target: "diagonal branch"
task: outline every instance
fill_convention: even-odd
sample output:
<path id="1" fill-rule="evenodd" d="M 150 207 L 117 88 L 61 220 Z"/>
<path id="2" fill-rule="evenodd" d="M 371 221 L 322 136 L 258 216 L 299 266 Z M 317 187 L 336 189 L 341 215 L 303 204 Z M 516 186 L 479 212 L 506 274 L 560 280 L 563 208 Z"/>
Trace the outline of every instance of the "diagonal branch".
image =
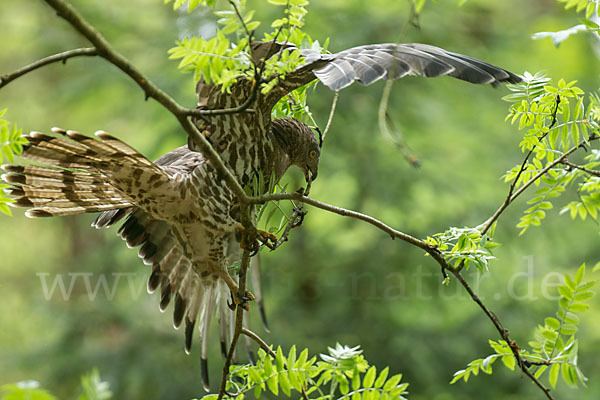
<path id="1" fill-rule="evenodd" d="M 59 53 L 43 58 L 21 68 L 8 74 L 0 75 L 0 89 L 12 81 L 26 74 L 52 63 L 61 62 L 64 64 L 68 59 L 77 57 L 88 56 L 97 56 L 99 52 L 94 48 L 79 48 Z"/>
<path id="2" fill-rule="evenodd" d="M 554 400 L 550 393 L 550 389 L 546 388 L 531 372 L 528 368 L 534 364 L 523 359 L 519 353 L 519 347 L 514 340 L 511 340 L 509 336 L 509 329 L 504 328 L 497 316 L 484 304 L 461 274 L 458 269 L 451 269 L 451 271 L 468 293 L 474 302 L 479 306 L 494 325 L 503 339 L 510 348 L 522 372 L 538 386 L 544 393 L 549 400 Z"/>
<path id="3" fill-rule="evenodd" d="M 357 212 L 314 200 L 298 193 L 284 193 L 280 194 L 268 195 L 254 197 L 249 199 L 253 203 L 257 204 L 272 200 L 280 200 L 287 199 L 296 200 L 330 212 L 360 220 L 368 223 L 376 227 L 382 231 L 390 235 L 392 239 L 397 238 L 424 250 L 435 259 L 438 264 L 442 267 L 442 271 L 451 271 L 468 293 L 474 302 L 482 309 L 486 316 L 493 324 L 499 332 L 501 337 L 509 346 L 520 368 L 526 376 L 534 382 L 544 393 L 548 399 L 553 399 L 548 390 L 528 369 L 532 364 L 523 359 L 518 352 L 519 347 L 515 341 L 510 338 L 508 330 L 504 328 L 498 317 L 484 304 L 460 273 L 460 268 L 454 268 L 445 260 L 441 252 L 436 247 L 432 246 L 425 242 L 405 233 L 401 232 L 370 216 Z M 571 149 L 555 163 L 558 163 L 580 147 L 578 146 Z M 526 187 L 522 187 L 512 195 L 517 196 L 524 191 Z M 534 179 L 539 179 L 547 170 L 541 173 Z M 592 140 L 600 137 L 596 136 L 589 139 Z"/>
<path id="4" fill-rule="evenodd" d="M 536 182 L 550 170 L 559 164 L 564 164 L 568 157 L 571 154 L 581 147 L 585 146 L 588 142 L 600 139 L 600 137 L 594 133 L 586 140 L 583 140 L 575 146 L 566 151 L 563 155 L 547 165 L 516 191 L 507 197 L 505 201 L 489 219 L 485 223 L 484 229 L 482 231 L 482 235 L 486 233 L 494 222 L 495 222 L 509 205 L 530 186 Z"/>
<path id="5" fill-rule="evenodd" d="M 243 189 L 231 171 L 225 165 L 218 154 L 189 118 L 189 110 L 183 107 L 146 77 L 141 71 L 122 55 L 114 49 L 106 39 L 70 4 L 64 0 L 43 0 L 55 10 L 58 16 L 64 19 L 94 45 L 98 55 L 117 67 L 136 82 L 144 92 L 147 98 L 152 98 L 156 100 L 174 115 L 188 135 L 199 147 L 202 153 L 210 162 L 220 175 L 224 177 L 229 187 L 242 202 L 247 197 Z"/>
<path id="6" fill-rule="evenodd" d="M 535 144 L 526 155 L 516 176 L 509 188 L 508 193 L 504 202 L 500 208 L 496 212 L 487 222 L 481 233 L 483 235 L 489 230 L 494 222 L 516 197 L 513 198 L 513 194 L 520 177 L 524 171 L 530 158 L 537 146 Z M 552 119 L 547 131 L 537 139 L 539 143 L 546 137 L 556 124 L 558 108 L 561 100 L 559 95 L 557 95 L 555 101 L 555 106 L 552 115 Z"/>

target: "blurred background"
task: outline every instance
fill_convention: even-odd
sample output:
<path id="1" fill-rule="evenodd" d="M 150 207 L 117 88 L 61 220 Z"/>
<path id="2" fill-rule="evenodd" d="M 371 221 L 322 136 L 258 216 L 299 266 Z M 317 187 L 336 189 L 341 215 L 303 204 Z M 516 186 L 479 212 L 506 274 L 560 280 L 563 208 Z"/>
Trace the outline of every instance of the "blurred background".
<path id="1" fill-rule="evenodd" d="M 292 232 L 289 242 L 275 252 L 262 251 L 265 298 L 271 333 L 263 331 L 254 308 L 251 327 L 270 343 L 288 348 L 293 344 L 317 354 L 333 344 L 361 345 L 370 363 L 403 373 L 412 399 L 442 400 L 480 398 L 525 399 L 541 397 L 541 393 L 522 377 L 497 363 L 493 376 L 473 376 L 468 383 L 448 384 L 454 372 L 491 353 L 487 340 L 498 336 L 492 325 L 454 280 L 445 288 L 438 266 L 419 250 L 391 238 L 366 224 L 311 208 L 302 227 Z M 14 218 L 0 217 L 0 384 L 35 379 L 62 398 L 75 398 L 80 376 L 96 366 L 118 399 L 154 398 L 187 399 L 203 396 L 198 348 L 189 357 L 183 353 L 183 332 L 172 329 L 171 308 L 162 315 L 158 310 L 159 294 L 148 295 L 144 285 L 150 271 L 116 235 L 116 228 L 100 232 L 89 227 L 95 215 L 32 220 L 16 209 Z M 422 166 L 414 169 L 392 143 L 378 132 L 377 111 L 383 83 L 366 88 L 356 85 L 342 91 L 311 195 L 316 199 L 369 214 L 420 239 L 451 226 L 475 226 L 488 218 L 503 201 L 507 190 L 501 175 L 521 161 L 520 132 L 503 121 L 509 104 L 500 100 L 509 90 L 471 85 L 452 79 L 405 78 L 394 85 L 389 112 Z M 310 6 L 305 30 L 315 39 L 331 38 L 331 52 L 366 43 L 402 41 L 427 43 L 476 57 L 518 73 L 543 71 L 555 79 L 577 80 L 586 92 L 598 89 L 598 62 L 588 35 L 576 35 L 555 49 L 549 40 L 531 41 L 533 32 L 567 29 L 581 16 L 552 0 L 506 1 L 470 0 L 460 8 L 454 1 L 427 4 L 420 18 L 420 29 L 410 27 L 399 37 L 411 10 L 407 1 L 315 0 Z M 100 58 L 82 58 L 49 66 L 12 83 L 0 91 L 0 108 L 9 107 L 6 117 L 28 132 L 58 126 L 90 134 L 101 128 L 122 139 L 152 159 L 187 141 L 176 120 L 154 101 L 144 101 L 143 93 L 125 76 Z M 495 239 L 502 244 L 488 273 L 467 272 L 467 278 L 520 344 L 531 340 L 535 326 L 556 311 L 558 277 L 586 262 L 591 266 L 599 259 L 598 225 L 571 220 L 554 209 L 542 228 L 532 228 L 521 238 L 515 226 L 525 205 L 526 195 L 501 217 Z M 192 76 L 181 74 L 166 53 L 179 37 L 214 30 L 214 18 L 200 8 L 189 16 L 157 1 L 142 0 L 89 2 L 73 0 L 74 5 L 100 30 L 113 45 L 182 105 L 194 106 Z M 42 2 L 4 2 L 1 7 L 0 73 L 6 73 L 42 57 L 88 44 Z M 576 391 L 559 382 L 556 398 L 600 399 L 600 301 L 597 296 L 590 311 L 582 315 L 579 364 L 590 379 L 588 387 Z M 334 94 L 320 86 L 308 99 L 317 122 L 324 128 Z M 248 8 L 257 10 L 257 19 L 271 21 L 279 9 L 261 1 L 249 1 Z M 216 340 L 209 363 L 215 391 L 222 364 Z M 288 178 L 291 191 L 302 185 L 302 173 L 292 170 Z M 103 275 L 108 286 L 96 286 Z M 70 295 L 63 296 L 59 282 Z"/>

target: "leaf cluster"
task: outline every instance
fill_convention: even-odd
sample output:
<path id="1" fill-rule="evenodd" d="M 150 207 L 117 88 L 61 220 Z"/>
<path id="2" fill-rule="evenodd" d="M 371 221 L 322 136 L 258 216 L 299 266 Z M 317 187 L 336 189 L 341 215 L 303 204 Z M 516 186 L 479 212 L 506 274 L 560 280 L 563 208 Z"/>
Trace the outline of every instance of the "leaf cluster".
<path id="1" fill-rule="evenodd" d="M 271 22 L 270 26 L 274 31 L 264 33 L 262 41 L 274 40 L 292 44 L 298 47 L 285 50 L 267 60 L 261 60 L 254 58 L 250 44 L 256 36 L 255 32 L 261 25 L 261 21 L 254 20 L 254 10 L 246 10 L 246 0 L 229 0 L 230 9 L 214 10 L 218 26 L 214 37 L 208 38 L 197 36 L 183 39 L 168 51 L 171 59 L 181 59 L 178 68 L 184 71 L 192 72 L 195 84 L 201 80 L 205 83 L 220 86 L 221 90 L 226 91 L 239 79 L 255 80 L 259 76 L 262 92 L 268 92 L 278 81 L 273 77 L 284 76 L 303 62 L 299 49 L 313 46 L 313 42 L 308 35 L 301 30 L 306 12 L 307 0 L 269 0 L 268 2 L 276 6 L 284 6 L 282 18 L 278 18 Z M 214 8 L 214 1 L 191 2 L 187 10 L 192 11 L 199 4 Z M 175 0 L 174 8 L 182 7 L 184 2 Z"/>
<path id="2" fill-rule="evenodd" d="M 577 387 L 579 383 L 585 385 L 586 378 L 578 366 L 578 343 L 576 336 L 580 320 L 578 314 L 590 308 L 588 302 L 595 294 L 591 289 L 596 281 L 584 281 L 585 269 L 585 263 L 577 271 L 573 278 L 568 274 L 564 274 L 564 283 L 558 286 L 560 297 L 558 303 L 558 310 L 555 315 L 544 319 L 544 325 L 538 325 L 534 334 L 534 339 L 528 343 L 532 350 L 518 349 L 518 353 L 528 368 L 533 368 L 534 377 L 539 378 L 548 371 L 548 380 L 552 388 L 556 387 L 559 375 L 562 375 L 563 381 L 570 386 Z M 492 364 L 498 359 L 502 359 L 504 365 L 514 371 L 516 360 L 511 347 L 503 340 L 497 341 L 489 340 L 490 345 L 495 352 L 485 358 L 471 361 L 466 368 L 455 373 L 450 383 L 455 383 L 462 378 L 466 383 L 471 375 L 477 375 L 480 371 L 487 374 L 492 374 Z"/>
<path id="3" fill-rule="evenodd" d="M 22 132 L 22 128 L 18 128 L 16 124 L 12 124 L 7 120 L 2 118 L 8 109 L 0 110 L 0 152 L 3 161 L 7 161 L 11 163 L 14 161 L 14 156 L 22 153 L 24 144 L 27 144 L 27 140 L 21 136 Z M 0 181 L 0 212 L 10 216 L 11 212 L 7 204 L 13 200 L 4 195 L 3 189 L 8 189 L 9 185 L 5 184 Z"/>
<path id="4" fill-rule="evenodd" d="M 390 376 L 388 367 L 378 373 L 376 366 L 369 366 L 358 346 L 350 347 L 338 344 L 333 348 L 328 348 L 330 354 L 320 354 L 320 362 L 315 355 L 309 359 L 307 348 L 298 355 L 294 345 L 286 356 L 279 346 L 273 357 L 260 349 L 256 365 L 231 365 L 226 390 L 226 398 L 244 399 L 246 393 L 252 392 L 257 399 L 264 392 L 269 392 L 276 396 L 283 394 L 289 398 L 294 392 L 303 394 L 309 398 L 324 400 L 329 399 L 363 399 L 367 400 L 384 399 L 405 399 L 407 383 L 401 383 L 402 374 Z M 219 395 L 213 394 L 202 397 L 203 400 L 215 400 Z"/>
<path id="5" fill-rule="evenodd" d="M 491 239 L 494 233 L 495 224 L 493 225 L 488 234 L 481 234 L 482 227 L 471 228 L 467 227 L 462 228 L 452 227 L 444 232 L 428 237 L 425 241 L 429 244 L 438 248 L 445 260 L 456 268 L 463 266 L 468 269 L 472 262 L 479 270 L 487 270 L 490 261 L 495 258 L 492 253 L 492 249 L 500 245 Z"/>
<path id="6" fill-rule="evenodd" d="M 540 74 L 525 73 L 523 82 L 509 87 L 512 93 L 503 99 L 513 102 L 506 118 L 513 124 L 518 124 L 518 128 L 525 131 L 520 146 L 522 152 L 527 154 L 525 161 L 509 170 L 504 177 L 506 182 L 512 182 L 515 188 L 531 184 L 539 187 L 528 201 L 528 207 L 517 225 L 523 234 L 532 226 L 539 226 L 546 217 L 547 211 L 554 208 L 553 200 L 561 196 L 571 184 L 578 185 L 579 201 L 574 201 L 564 208 L 562 213 L 569 211 L 574 219 L 578 215 L 584 219 L 588 214 L 597 219 L 600 193 L 595 183 L 594 168 L 598 166 L 596 151 L 586 158 L 587 162 L 579 168 L 569 167 L 567 156 L 582 146 L 588 146 L 597 138 L 599 103 L 598 96 L 592 93 L 586 104 L 584 91 L 575 85 L 576 81 L 567 82 L 561 78 L 556 86 L 551 85 L 551 80 Z"/>

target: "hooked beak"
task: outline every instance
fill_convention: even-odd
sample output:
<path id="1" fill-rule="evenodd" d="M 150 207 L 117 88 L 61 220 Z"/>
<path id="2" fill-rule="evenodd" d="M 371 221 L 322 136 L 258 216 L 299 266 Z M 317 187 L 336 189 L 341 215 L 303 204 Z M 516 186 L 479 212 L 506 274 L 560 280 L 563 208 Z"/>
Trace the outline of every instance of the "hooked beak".
<path id="1" fill-rule="evenodd" d="M 305 171 L 305 178 L 306 182 L 314 181 L 317 177 L 318 173 L 317 168 L 312 169 L 311 167 L 307 165 L 305 168 L 304 173 Z"/>

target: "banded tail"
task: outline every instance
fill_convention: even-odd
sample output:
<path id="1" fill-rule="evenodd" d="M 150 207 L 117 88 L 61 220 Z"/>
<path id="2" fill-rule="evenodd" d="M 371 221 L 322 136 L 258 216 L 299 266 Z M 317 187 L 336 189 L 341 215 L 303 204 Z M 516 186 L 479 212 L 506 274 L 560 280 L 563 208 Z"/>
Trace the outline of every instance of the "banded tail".
<path id="1" fill-rule="evenodd" d="M 77 132 L 53 128 L 53 132 L 61 135 L 65 138 L 54 137 L 37 132 L 33 132 L 25 136 L 29 142 L 25 147 L 21 156 L 26 159 L 43 164 L 43 166 L 29 165 L 3 165 L 2 169 L 7 172 L 0 177 L 13 186 L 8 189 L 8 194 L 16 200 L 10 206 L 31 208 L 24 213 L 29 217 L 44 217 L 79 214 L 89 212 L 97 212 L 134 206 L 134 201 L 117 182 L 125 169 L 147 171 L 153 174 L 164 174 L 163 171 L 131 147 L 104 132 L 97 132 L 96 135 L 100 140 L 85 136 Z"/>

